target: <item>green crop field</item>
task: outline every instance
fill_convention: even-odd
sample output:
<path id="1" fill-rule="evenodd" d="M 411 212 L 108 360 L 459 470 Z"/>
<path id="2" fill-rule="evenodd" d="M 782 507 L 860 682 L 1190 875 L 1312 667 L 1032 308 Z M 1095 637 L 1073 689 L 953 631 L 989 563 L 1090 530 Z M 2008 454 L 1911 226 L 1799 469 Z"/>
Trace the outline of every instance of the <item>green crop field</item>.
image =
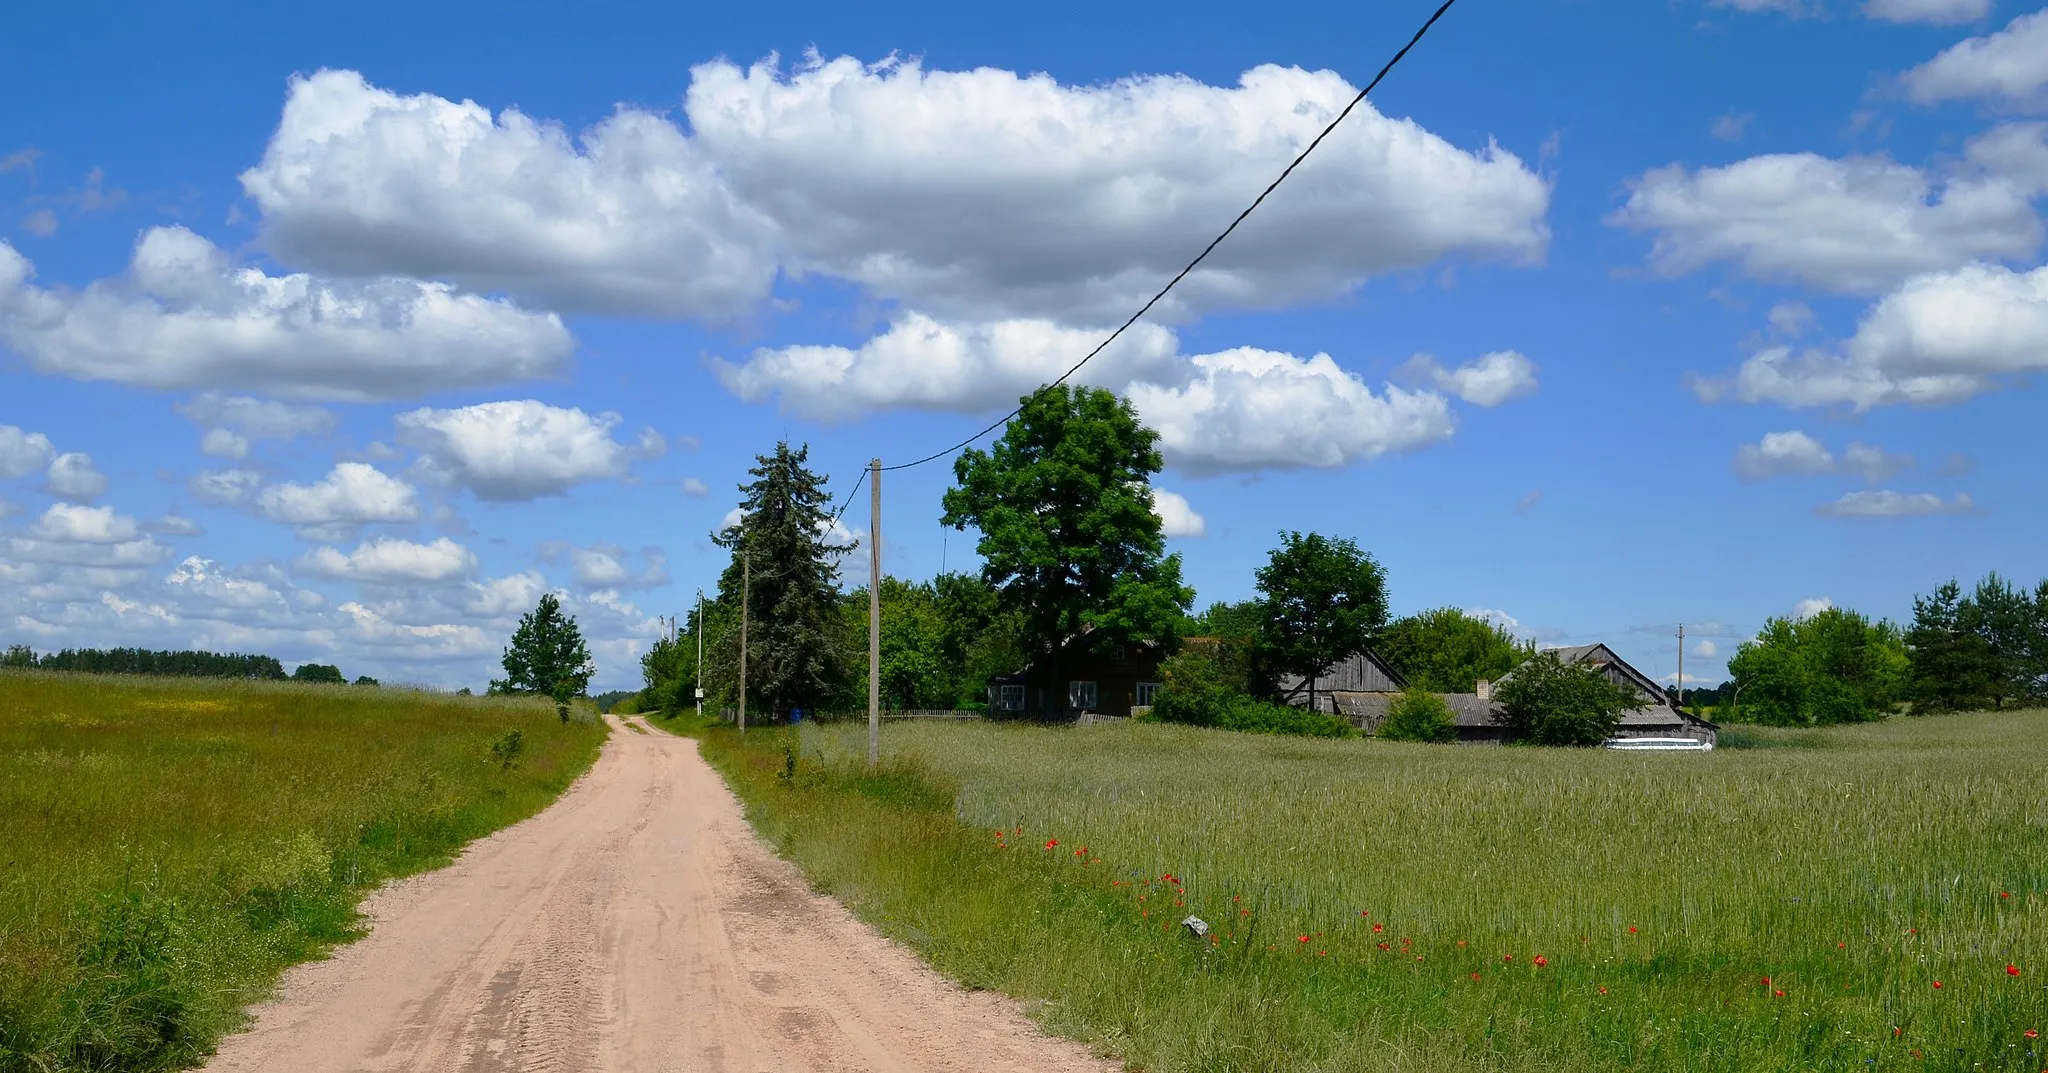
<path id="1" fill-rule="evenodd" d="M 444 863 L 464 842 L 539 811 L 593 762 L 605 730 L 587 717 L 564 725 L 548 703 L 434 695 L 394 689 L 24 673 L 0 673 L 0 1071 L 155 1070 L 192 1066 L 285 968 L 355 934 L 355 904 L 378 881 Z"/>
<path id="2" fill-rule="evenodd" d="M 1300 740 L 1142 724 L 1071 729 L 971 723 L 889 724 L 881 772 L 862 773 L 865 727 L 705 733 L 706 752 L 740 792 L 758 829 L 824 888 L 967 984 L 1020 996 L 1044 1024 L 1148 1070 L 1731 1070 L 2048 1070 L 2048 888 L 2048 711 L 1906 719 L 1820 732 L 1743 731 L 1714 754 L 1656 754 Z M 1178 925 L 1190 913 L 1212 925 L 1205 941 Z"/>

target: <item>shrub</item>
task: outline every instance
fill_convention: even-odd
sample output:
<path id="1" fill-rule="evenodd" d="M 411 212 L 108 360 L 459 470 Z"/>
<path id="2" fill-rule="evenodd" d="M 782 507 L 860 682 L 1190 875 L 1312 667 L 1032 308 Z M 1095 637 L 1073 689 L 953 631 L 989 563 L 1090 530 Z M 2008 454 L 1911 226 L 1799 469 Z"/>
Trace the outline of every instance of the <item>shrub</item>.
<path id="1" fill-rule="evenodd" d="M 1247 697 L 1240 697 L 1223 709 L 1214 725 L 1219 728 L 1243 732 L 1277 734 L 1327 738 L 1344 738 L 1356 736 L 1357 731 L 1348 721 L 1328 713 L 1311 711 L 1306 708 L 1260 701 Z"/>
<path id="2" fill-rule="evenodd" d="M 1448 704 L 1438 695 L 1420 687 L 1411 687 L 1392 702 L 1385 720 L 1378 730 L 1378 736 L 1392 741 L 1427 742 L 1454 742 L 1457 738 L 1456 720 Z"/>
<path id="3" fill-rule="evenodd" d="M 1162 688 L 1151 710 L 1152 720 L 1248 732 L 1323 737 L 1350 737 L 1357 732 L 1348 722 L 1331 714 L 1257 700 L 1244 692 L 1240 673 L 1233 667 L 1230 649 L 1192 648 L 1166 660 L 1161 667 Z"/>
<path id="4" fill-rule="evenodd" d="M 1513 735 L 1532 744 L 1558 746 L 1595 746 L 1612 736 L 1624 712 L 1643 708 L 1647 703 L 1631 690 L 1610 681 L 1595 668 L 1562 662 L 1554 653 L 1544 652 L 1525 662 L 1499 686 L 1496 695 Z"/>

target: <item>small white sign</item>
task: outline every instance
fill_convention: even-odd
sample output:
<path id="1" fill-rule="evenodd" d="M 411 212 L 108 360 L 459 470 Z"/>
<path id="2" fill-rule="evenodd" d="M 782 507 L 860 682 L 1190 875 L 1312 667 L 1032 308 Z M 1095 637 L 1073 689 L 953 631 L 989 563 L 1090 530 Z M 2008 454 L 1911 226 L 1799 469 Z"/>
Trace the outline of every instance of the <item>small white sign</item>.
<path id="1" fill-rule="evenodd" d="M 705 698 L 705 690 L 702 686 L 694 688 L 694 698 L 700 700 Z"/>

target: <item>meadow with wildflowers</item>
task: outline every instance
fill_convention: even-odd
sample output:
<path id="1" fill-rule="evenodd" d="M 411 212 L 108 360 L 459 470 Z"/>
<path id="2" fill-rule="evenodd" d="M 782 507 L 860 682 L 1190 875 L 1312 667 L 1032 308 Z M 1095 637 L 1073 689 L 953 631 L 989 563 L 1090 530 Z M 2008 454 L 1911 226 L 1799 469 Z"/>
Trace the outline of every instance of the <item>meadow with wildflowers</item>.
<path id="1" fill-rule="evenodd" d="M 401 689 L 0 670 L 0 1073 L 182 1069 L 195 1064 L 287 967 L 358 935 L 357 902 L 378 882 L 444 864 L 468 841 L 540 811 L 595 761 L 606 730 L 590 715 L 564 722 L 544 699 L 461 697 Z"/>
<path id="2" fill-rule="evenodd" d="M 864 770 L 864 727 L 704 731 L 705 751 L 743 798 L 756 828 L 824 889 L 964 983 L 1021 997 L 1045 1025 L 1146 1070 L 1989 1070 L 2041 1073 L 2048 1064 L 2048 711 L 1960 715 L 1806 731 L 1746 730 L 1709 755 L 1288 739 L 1163 725 L 1056 727 L 984 723 L 891 724 L 880 770 Z"/>

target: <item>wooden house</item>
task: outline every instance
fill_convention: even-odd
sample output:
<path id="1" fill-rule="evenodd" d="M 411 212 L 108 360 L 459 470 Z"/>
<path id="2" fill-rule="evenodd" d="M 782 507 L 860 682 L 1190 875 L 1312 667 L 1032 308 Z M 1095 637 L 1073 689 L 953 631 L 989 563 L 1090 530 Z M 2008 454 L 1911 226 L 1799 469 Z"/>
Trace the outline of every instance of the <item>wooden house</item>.
<path id="1" fill-rule="evenodd" d="M 1624 713 L 1615 732 L 1616 738 L 1687 738 L 1711 744 L 1717 740 L 1718 725 L 1676 707 L 1663 686 L 1628 663 L 1606 645 L 1597 643 L 1548 650 L 1563 663 L 1589 666 L 1600 672 L 1610 681 L 1632 690 L 1646 702 L 1646 707 Z M 1491 694 L 1491 685 L 1482 684 L 1482 691 Z M 1512 678 L 1514 670 L 1499 680 L 1505 682 Z M 1461 721 L 1461 739 L 1465 732 Z"/>
<path id="2" fill-rule="evenodd" d="M 1028 717 L 1048 715 L 1047 690 L 1052 690 L 1052 718 L 1074 718 L 1084 714 L 1129 717 L 1134 707 L 1151 706 L 1160 686 L 1159 667 L 1164 655 L 1159 646 L 1146 640 L 1120 646 L 1098 641 L 1083 633 L 1067 642 L 1056 660 L 1041 660 L 1018 672 L 993 678 L 987 687 L 990 714 Z"/>

